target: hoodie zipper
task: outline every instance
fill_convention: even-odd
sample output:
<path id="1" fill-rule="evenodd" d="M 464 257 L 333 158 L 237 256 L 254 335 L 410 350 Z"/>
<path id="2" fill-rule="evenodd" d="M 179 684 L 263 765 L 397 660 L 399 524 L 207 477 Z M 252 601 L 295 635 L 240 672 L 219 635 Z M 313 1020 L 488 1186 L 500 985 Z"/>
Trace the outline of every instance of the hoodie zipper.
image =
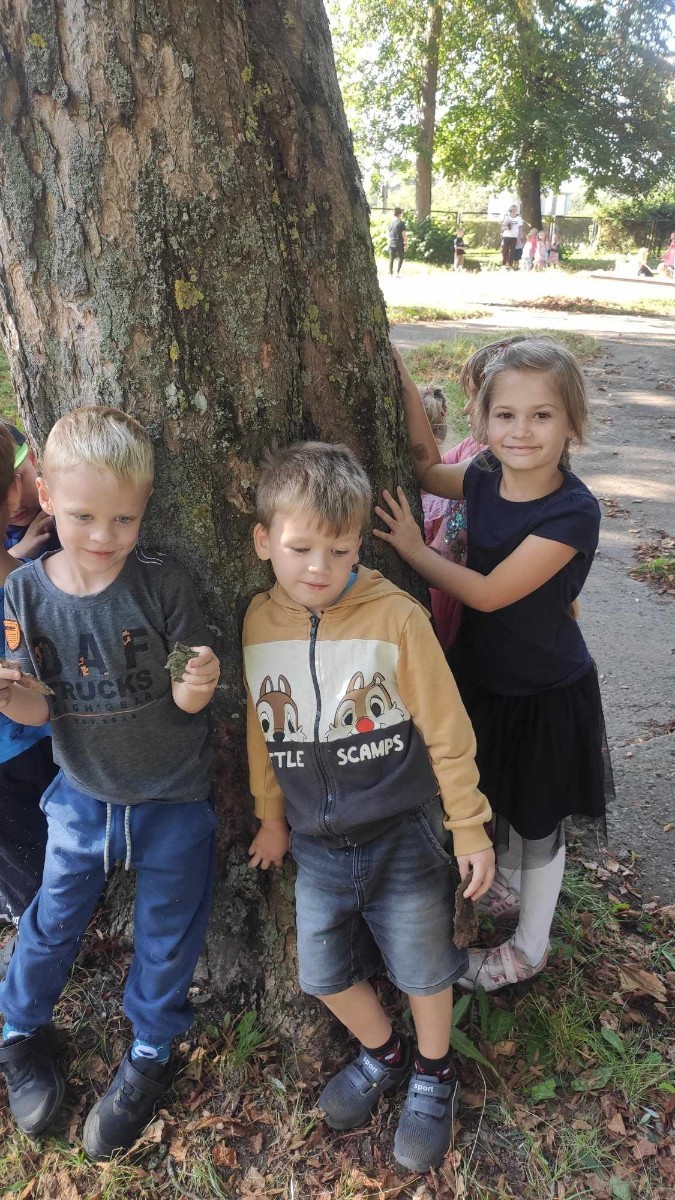
<path id="1" fill-rule="evenodd" d="M 315 692 L 316 704 L 316 714 L 313 733 L 316 752 L 316 760 L 320 776 L 324 787 L 325 801 L 322 816 L 322 823 L 327 833 L 332 832 L 330 822 L 330 813 L 334 800 L 330 785 L 330 779 L 322 758 L 322 749 L 319 739 L 319 731 L 321 715 L 321 697 L 316 666 L 316 647 L 319 623 L 320 617 L 313 612 L 310 619 L 309 665 Z"/>

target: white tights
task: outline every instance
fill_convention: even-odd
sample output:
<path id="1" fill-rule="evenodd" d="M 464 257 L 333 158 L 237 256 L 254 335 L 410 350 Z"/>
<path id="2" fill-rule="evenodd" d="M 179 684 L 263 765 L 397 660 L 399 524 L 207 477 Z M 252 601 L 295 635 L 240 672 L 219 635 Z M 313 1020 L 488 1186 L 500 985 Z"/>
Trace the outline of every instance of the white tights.
<path id="1" fill-rule="evenodd" d="M 514 947 L 534 967 L 540 962 L 547 950 L 552 921 L 562 885 L 565 863 L 565 845 L 564 840 L 553 858 L 542 866 L 527 867 L 527 843 L 511 828 L 508 852 L 497 857 L 497 872 L 502 881 L 514 892 L 520 895 L 521 900 L 519 921 L 514 937 Z"/>

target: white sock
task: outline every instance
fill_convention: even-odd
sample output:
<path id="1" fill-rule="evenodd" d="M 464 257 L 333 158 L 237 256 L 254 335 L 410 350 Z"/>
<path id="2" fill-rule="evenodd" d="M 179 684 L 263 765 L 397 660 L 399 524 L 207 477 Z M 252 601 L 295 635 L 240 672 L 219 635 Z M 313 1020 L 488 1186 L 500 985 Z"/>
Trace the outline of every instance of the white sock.
<path id="1" fill-rule="evenodd" d="M 509 834 L 509 847 L 497 855 L 497 865 L 496 874 L 502 883 L 519 896 L 521 889 L 521 878 L 523 843 L 519 834 L 511 827 Z"/>
<path id="2" fill-rule="evenodd" d="M 514 947 L 534 967 L 540 962 L 547 950 L 551 926 L 562 884 L 565 864 L 565 846 L 564 841 L 554 858 L 543 866 L 523 870 L 520 889 L 521 905 L 518 925 L 514 937 Z"/>

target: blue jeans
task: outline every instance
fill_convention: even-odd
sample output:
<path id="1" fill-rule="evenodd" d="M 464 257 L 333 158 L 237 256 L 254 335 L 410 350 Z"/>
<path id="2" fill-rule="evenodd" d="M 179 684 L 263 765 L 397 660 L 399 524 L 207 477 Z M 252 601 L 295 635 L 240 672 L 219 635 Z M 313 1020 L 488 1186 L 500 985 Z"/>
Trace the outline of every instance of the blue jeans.
<path id="1" fill-rule="evenodd" d="M 443 828 L 441 802 L 436 800 L 405 817 L 362 846 L 332 845 L 318 837 L 293 832 L 290 850 L 297 865 L 296 892 L 297 935 L 301 987 L 305 992 L 318 996 L 336 994 L 373 975 L 382 961 L 393 983 L 407 994 L 433 995 L 446 989 L 467 971 L 468 955 L 453 944 L 454 893 L 460 878 L 452 851 L 452 836 Z"/>
<path id="2" fill-rule="evenodd" d="M 211 801 L 181 803 L 149 801 L 128 808 L 113 804 L 108 835 L 112 862 L 129 854 L 137 873 L 134 918 L 135 951 L 126 982 L 123 1007 L 137 1038 L 152 1043 L 167 1041 L 188 1029 L 194 1017 L 186 996 L 204 940 L 213 889 L 215 837 L 215 817 Z M 0 986 L 0 1008 L 11 1026 L 27 1031 L 49 1022 L 78 951 L 79 945 L 105 882 L 106 805 L 72 786 L 60 771 L 40 802 L 49 827 L 42 886 L 22 918 L 17 947 L 4 982 Z"/>

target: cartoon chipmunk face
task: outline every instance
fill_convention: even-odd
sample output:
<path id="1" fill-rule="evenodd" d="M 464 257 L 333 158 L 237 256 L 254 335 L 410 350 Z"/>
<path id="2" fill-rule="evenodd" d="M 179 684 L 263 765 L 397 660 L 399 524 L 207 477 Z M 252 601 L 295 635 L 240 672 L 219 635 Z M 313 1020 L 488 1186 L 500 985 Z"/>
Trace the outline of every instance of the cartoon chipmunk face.
<path id="1" fill-rule="evenodd" d="M 375 673 L 370 683 L 365 685 L 363 672 L 357 672 L 350 680 L 347 691 L 337 707 L 334 723 L 328 730 L 327 740 L 335 740 L 361 733 L 366 733 L 400 723 L 403 719 L 403 713 L 393 701 L 384 684 L 383 674 Z"/>
<path id="2" fill-rule="evenodd" d="M 275 690 L 271 676 L 266 676 L 262 683 L 256 709 L 266 742 L 302 741 L 307 740 L 300 724 L 297 706 L 292 697 L 290 684 L 284 675 L 279 675 L 278 680 L 278 689 Z"/>

